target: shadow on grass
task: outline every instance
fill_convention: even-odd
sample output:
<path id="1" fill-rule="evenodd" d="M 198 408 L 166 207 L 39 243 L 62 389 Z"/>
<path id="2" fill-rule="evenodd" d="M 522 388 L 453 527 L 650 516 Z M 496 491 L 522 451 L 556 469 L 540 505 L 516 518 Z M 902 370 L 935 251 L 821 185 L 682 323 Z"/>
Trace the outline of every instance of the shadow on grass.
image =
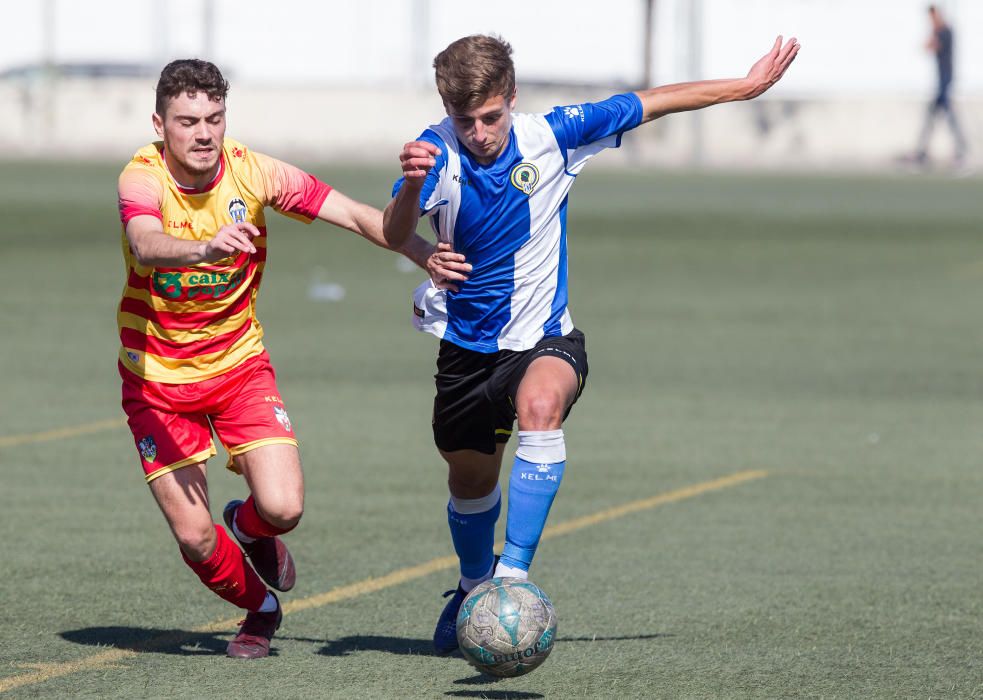
<path id="1" fill-rule="evenodd" d="M 326 640 L 324 645 L 317 653 L 324 656 L 341 657 L 364 651 L 374 651 L 402 655 L 441 656 L 435 653 L 430 639 L 415 639 L 399 637 L 370 635 L 355 635 L 332 640 Z M 581 642 L 633 641 L 672 637 L 667 634 L 650 634 L 646 635 L 620 636 L 606 637 L 602 636 L 584 637 L 561 637 L 557 640 L 558 644 Z M 450 658 L 460 658 L 460 652 L 445 655 Z"/>
<path id="2" fill-rule="evenodd" d="M 654 634 L 619 636 L 602 636 L 580 637 L 558 637 L 557 643 L 582 642 L 631 641 L 657 639 L 674 637 L 676 635 L 664 633 L 652 633 Z"/>
<path id="3" fill-rule="evenodd" d="M 499 700 L 519 700 L 535 698 L 544 698 L 545 696 L 538 693 L 518 691 L 503 691 L 485 690 L 463 691 L 450 691 L 444 694 L 453 697 L 464 697 L 485 698 Z"/>
<path id="4" fill-rule="evenodd" d="M 466 697 L 485 698 L 505 700 L 519 700 L 545 697 L 537 693 L 521 691 L 501 691 L 482 689 L 476 690 L 462 690 L 448 691 L 445 695 L 453 697 Z M 661 633 L 638 635 L 575 637 L 558 637 L 557 644 L 588 642 L 633 641 L 667 638 L 675 635 Z M 497 683 L 506 679 L 483 674 L 479 674 L 455 681 L 456 685 L 487 686 Z"/>
<path id="5" fill-rule="evenodd" d="M 326 641 L 324 646 L 317 652 L 322 655 L 337 657 L 346 656 L 361 651 L 378 651 L 401 655 L 435 655 L 431 639 L 411 639 L 399 637 L 367 635 L 356 635 Z"/>
<path id="6" fill-rule="evenodd" d="M 81 645 L 110 647 L 139 652 L 150 652 L 190 656 L 224 654 L 232 632 L 219 633 L 120 626 L 92 627 L 60 632 L 59 636 L 67 641 Z M 276 656 L 276 641 L 300 641 L 315 644 L 324 643 L 317 653 L 324 656 L 341 657 L 364 651 L 375 651 L 401 655 L 436 656 L 430 639 L 417 639 L 400 637 L 369 635 L 348 636 L 333 640 L 316 639 L 277 635 L 269 655 Z M 606 637 L 560 637 L 558 643 L 599 642 L 626 640 L 644 640 L 673 636 L 665 634 Z M 491 683 L 498 680 L 484 675 L 458 681 L 463 684 Z M 460 659 L 460 653 L 456 652 L 447 657 Z M 512 694 L 507 697 L 539 697 Z"/>
<path id="7" fill-rule="evenodd" d="M 59 636 L 70 642 L 83 645 L 112 647 L 131 651 L 161 653 L 188 656 L 224 654 L 232 633 L 213 633 L 120 626 L 108 627 L 92 627 L 61 632 Z M 270 656 L 277 655 L 275 643 L 279 640 L 305 641 L 315 643 L 321 640 L 282 636 L 278 635 L 273 642 L 274 646 L 270 649 Z"/>
<path id="8" fill-rule="evenodd" d="M 79 644 L 93 646 L 109 646 L 121 649 L 143 652 L 153 652 L 184 655 L 209 655 L 224 652 L 229 638 L 224 639 L 214 633 L 198 633 L 189 631 L 119 626 L 93 627 L 61 632 L 59 636 L 68 641 Z"/>

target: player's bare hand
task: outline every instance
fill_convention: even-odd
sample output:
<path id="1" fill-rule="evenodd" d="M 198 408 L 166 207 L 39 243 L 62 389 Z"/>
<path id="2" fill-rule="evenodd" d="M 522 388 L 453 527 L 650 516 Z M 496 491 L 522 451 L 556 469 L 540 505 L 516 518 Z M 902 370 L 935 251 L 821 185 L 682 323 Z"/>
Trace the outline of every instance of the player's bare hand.
<path id="1" fill-rule="evenodd" d="M 421 185 L 430 169 L 436 164 L 436 158 L 442 151 L 434 144 L 423 141 L 413 141 L 405 144 L 399 156 L 403 175 L 409 183 Z"/>
<path id="2" fill-rule="evenodd" d="M 763 93 L 780 80 L 797 55 L 800 45 L 794 37 L 783 43 L 783 38 L 780 34 L 776 40 L 771 50 L 754 64 L 747 75 L 747 79 L 751 85 L 750 99 Z"/>
<path id="3" fill-rule="evenodd" d="M 239 222 L 223 226 L 210 241 L 206 243 L 203 255 L 203 262 L 214 262 L 241 252 L 252 254 L 257 252 L 252 240 L 261 234 L 256 226 L 248 222 Z"/>
<path id="4" fill-rule="evenodd" d="M 466 262 L 464 255 L 454 252 L 450 244 L 441 242 L 437 244 L 435 250 L 427 259 L 427 270 L 433 282 L 438 288 L 447 289 L 455 292 L 459 291 L 455 282 L 466 281 L 472 269 L 472 265 Z"/>

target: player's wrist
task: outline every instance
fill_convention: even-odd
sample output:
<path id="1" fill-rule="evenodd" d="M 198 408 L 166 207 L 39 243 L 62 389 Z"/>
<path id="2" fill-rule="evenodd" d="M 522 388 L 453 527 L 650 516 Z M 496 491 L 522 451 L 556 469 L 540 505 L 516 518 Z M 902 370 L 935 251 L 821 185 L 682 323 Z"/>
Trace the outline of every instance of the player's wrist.
<path id="1" fill-rule="evenodd" d="M 738 79 L 738 83 L 736 90 L 738 97 L 735 99 L 742 100 L 747 100 L 755 98 L 766 90 L 768 86 L 766 82 L 753 79 L 749 76 L 742 79 Z"/>

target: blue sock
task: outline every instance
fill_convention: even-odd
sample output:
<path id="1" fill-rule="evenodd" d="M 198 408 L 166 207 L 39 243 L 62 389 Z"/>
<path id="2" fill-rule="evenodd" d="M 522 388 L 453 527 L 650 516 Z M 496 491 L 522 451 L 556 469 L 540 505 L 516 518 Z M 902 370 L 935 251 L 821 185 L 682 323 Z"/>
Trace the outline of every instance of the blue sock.
<path id="1" fill-rule="evenodd" d="M 459 499 L 452 496 L 447 507 L 448 522 L 455 550 L 459 559 L 463 589 L 469 590 L 480 581 L 490 577 L 494 561 L 494 544 L 495 526 L 501 510 L 501 490 L 497 484 L 494 491 L 485 497 L 476 499 Z"/>
<path id="2" fill-rule="evenodd" d="M 562 430 L 548 431 L 520 431 L 518 447 L 510 478 L 506 541 L 500 564 L 512 568 L 528 571 L 546 523 L 547 517 L 563 476 L 566 456 Z"/>

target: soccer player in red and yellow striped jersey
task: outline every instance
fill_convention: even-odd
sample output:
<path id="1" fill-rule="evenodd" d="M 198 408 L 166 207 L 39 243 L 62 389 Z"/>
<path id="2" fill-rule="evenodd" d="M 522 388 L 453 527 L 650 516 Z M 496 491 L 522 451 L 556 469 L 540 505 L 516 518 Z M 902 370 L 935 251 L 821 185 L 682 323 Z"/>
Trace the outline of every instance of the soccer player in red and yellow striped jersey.
<path id="1" fill-rule="evenodd" d="M 198 60 L 179 60 L 166 65 L 158 81 L 154 128 L 162 139 L 139 150 L 119 177 L 119 203 L 126 282 L 118 312 L 123 403 L 148 483 L 191 569 L 218 595 L 249 612 L 227 651 L 231 657 L 255 658 L 268 655 L 270 641 L 282 618 L 279 602 L 260 579 L 279 591 L 291 589 L 296 567 L 280 536 L 297 526 L 303 510 L 303 477 L 294 431 L 278 389 L 254 309 L 268 251 L 265 207 L 308 222 L 316 218 L 353 231 L 381 247 L 396 248 L 405 241 L 384 238 L 381 211 L 350 199 L 313 176 L 225 137 L 227 82 L 214 64 Z M 251 493 L 246 501 L 227 504 L 223 519 L 242 549 L 211 518 L 208 506 L 205 462 L 216 453 L 212 429 L 230 454 L 230 468 L 244 475 Z"/>

